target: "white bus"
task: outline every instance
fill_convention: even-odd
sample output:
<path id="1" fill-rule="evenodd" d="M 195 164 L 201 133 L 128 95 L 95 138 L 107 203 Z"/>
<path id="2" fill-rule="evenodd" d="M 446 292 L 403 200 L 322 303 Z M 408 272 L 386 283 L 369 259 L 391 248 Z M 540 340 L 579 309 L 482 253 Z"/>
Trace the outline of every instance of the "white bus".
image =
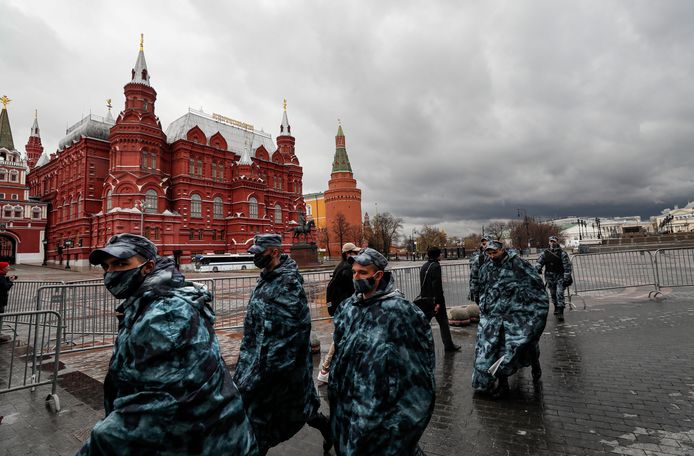
<path id="1" fill-rule="evenodd" d="M 253 262 L 254 255 L 250 254 L 209 254 L 207 255 L 198 255 L 195 259 L 195 270 L 201 272 L 215 272 L 237 270 L 244 270 L 256 267 Z"/>

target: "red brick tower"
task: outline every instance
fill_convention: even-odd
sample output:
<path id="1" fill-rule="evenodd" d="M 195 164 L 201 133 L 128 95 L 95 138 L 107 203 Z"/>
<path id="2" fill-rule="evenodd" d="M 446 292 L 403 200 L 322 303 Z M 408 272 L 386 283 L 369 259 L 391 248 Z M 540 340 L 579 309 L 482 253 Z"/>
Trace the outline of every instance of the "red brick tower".
<path id="1" fill-rule="evenodd" d="M 38 161 L 43 152 L 43 148 L 40 135 L 40 132 L 37 119 L 37 112 L 36 110 L 34 121 L 31 130 L 30 136 L 25 148 L 27 156 L 27 163 L 30 169 L 33 169 Z"/>
<path id="2" fill-rule="evenodd" d="M 103 204 L 104 213 L 114 207 L 142 209 L 143 201 L 145 212 L 160 212 L 166 208 L 167 191 L 171 165 L 168 155 L 163 153 L 167 149 L 166 136 L 162 130 L 161 124 L 155 113 L 156 92 L 151 84 L 143 49 L 143 38 L 141 37 L 140 47 L 135 66 L 131 73 L 131 81 L 124 86 L 125 106 L 110 131 L 110 161 L 109 175 L 104 185 Z"/>
<path id="3" fill-rule="evenodd" d="M 361 199 L 361 192 L 353 175 L 346 149 L 345 138 L 341 125 L 339 125 L 336 140 L 336 149 L 332 169 L 331 178 L 328 183 L 328 189 L 324 193 L 330 255 L 334 257 L 340 254 L 341 250 L 340 242 L 355 242 L 357 237 L 354 231 L 360 229 L 362 224 Z M 340 213 L 344 218 L 344 222 L 340 223 Z"/>

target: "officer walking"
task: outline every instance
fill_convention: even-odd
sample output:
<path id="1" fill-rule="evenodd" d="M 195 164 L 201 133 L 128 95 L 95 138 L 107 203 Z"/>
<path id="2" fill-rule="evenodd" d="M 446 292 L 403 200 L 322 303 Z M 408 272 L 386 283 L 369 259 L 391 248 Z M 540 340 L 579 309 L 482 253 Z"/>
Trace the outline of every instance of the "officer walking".
<path id="1" fill-rule="evenodd" d="M 104 385 L 105 418 L 97 423 L 78 455 L 211 455 L 227 454 L 256 456 L 258 452 L 252 428 L 244 410 L 241 397 L 221 356 L 213 327 L 214 314 L 210 306 L 212 295 L 201 285 L 189 282 L 175 269 L 173 258 L 157 256 L 156 246 L 144 237 L 126 233 L 113 236 L 105 247 L 92 251 L 89 258 L 90 264 L 103 266 L 105 286 L 114 297 L 125 300 L 115 309 L 119 321 L 118 332 Z"/>
<path id="2" fill-rule="evenodd" d="M 549 236 L 549 248 L 543 251 L 539 256 L 537 262 L 537 270 L 541 274 L 544 267 L 544 274 L 546 285 L 549 290 L 552 303 L 554 306 L 554 313 L 559 321 L 564 321 L 565 296 L 565 289 L 573 283 L 572 276 L 572 265 L 568 255 L 560 246 L 556 236 Z"/>
<path id="3" fill-rule="evenodd" d="M 532 366 L 532 375 L 535 382 L 539 381 L 542 373 L 539 361 L 539 339 L 545 327 L 549 304 L 546 291 L 541 278 L 535 269 L 515 252 L 507 252 L 502 243 L 494 240 L 488 243 L 486 251 L 490 259 L 480 269 L 480 319 L 478 327 L 472 385 L 476 391 L 502 395 L 508 391 L 508 377 L 516 372 L 520 367 Z"/>
<path id="4" fill-rule="evenodd" d="M 332 429 L 337 456 L 360 456 L 364 455 L 395 456 L 422 455 L 418 442 L 432 416 L 435 399 L 434 365 L 435 361 L 434 346 L 431 329 L 423 312 L 410 302 L 396 289 L 390 272 L 386 272 L 387 259 L 373 248 L 366 248 L 352 260 L 355 293 L 339 307 L 334 318 L 335 327 L 334 340 L 336 347 L 332 363 L 328 386 Z"/>
<path id="5" fill-rule="evenodd" d="M 479 272 L 482 266 L 488 259 L 485 252 L 489 239 L 487 236 L 482 236 L 479 248 L 475 255 L 473 255 L 470 261 L 470 268 L 469 283 L 470 289 L 469 300 L 479 304 Z"/>
<path id="6" fill-rule="evenodd" d="M 313 367 L 310 345 L 311 318 L 301 276 L 295 261 L 281 251 L 282 237 L 277 234 L 264 234 L 255 236 L 254 244 L 248 251 L 254 255 L 254 264 L 261 269 L 260 277 L 250 298 L 244 324 L 244 333 L 234 379 L 241 393 L 246 411 L 253 427 L 261 455 L 265 455 L 270 448 L 292 437 L 306 424 L 319 429 L 324 438 L 324 449 L 329 449 L 332 445 L 328 418 L 319 412 L 320 401 L 312 379 Z"/>

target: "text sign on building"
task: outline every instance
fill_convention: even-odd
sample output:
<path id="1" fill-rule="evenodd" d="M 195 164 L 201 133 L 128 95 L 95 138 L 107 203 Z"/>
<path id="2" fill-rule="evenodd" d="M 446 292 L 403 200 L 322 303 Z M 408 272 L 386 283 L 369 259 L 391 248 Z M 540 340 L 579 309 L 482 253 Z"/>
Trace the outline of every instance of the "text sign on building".
<path id="1" fill-rule="evenodd" d="M 254 126 L 250 124 L 246 123 L 215 113 L 214 112 L 212 116 L 214 120 L 215 120 L 235 126 L 249 131 L 254 131 Z"/>

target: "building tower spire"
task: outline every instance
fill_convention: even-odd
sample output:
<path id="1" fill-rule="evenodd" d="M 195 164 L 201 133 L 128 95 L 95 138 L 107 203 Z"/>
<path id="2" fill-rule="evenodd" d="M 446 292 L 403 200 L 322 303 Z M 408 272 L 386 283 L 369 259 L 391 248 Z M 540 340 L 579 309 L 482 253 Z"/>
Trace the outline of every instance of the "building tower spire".
<path id="1" fill-rule="evenodd" d="M 338 118 L 338 129 L 336 137 L 336 149 L 332 169 L 332 173 L 345 172 L 352 173 L 352 170 L 346 149 L 345 137 L 342 128 L 340 120 Z"/>
<path id="2" fill-rule="evenodd" d="M 288 100 L 284 99 L 283 104 L 283 117 L 282 122 L 280 128 L 280 136 L 285 136 L 283 135 L 291 136 L 291 127 L 288 121 L 287 112 L 287 101 Z"/>
<path id="3" fill-rule="evenodd" d="M 5 94 L 0 99 L 3 106 L 0 112 L 0 146 L 9 150 L 15 150 L 13 140 L 9 119 L 9 116 L 7 110 L 7 105 L 12 101 Z"/>
<path id="4" fill-rule="evenodd" d="M 139 51 L 135 66 L 132 71 L 132 76 L 131 83 L 143 84 L 149 86 L 150 84 L 149 75 L 145 58 L 144 53 L 144 36 L 145 35 L 141 34 Z"/>
<path id="5" fill-rule="evenodd" d="M 32 124 L 30 136 L 25 147 L 29 169 L 34 169 L 43 153 L 43 149 L 38 122 L 38 114 L 36 109 L 33 124 Z"/>
<path id="6" fill-rule="evenodd" d="M 286 160 L 291 160 L 295 155 L 295 139 L 291 133 L 291 127 L 288 120 L 287 113 L 287 100 L 283 99 L 283 116 L 280 128 L 280 133 L 277 138 L 277 144 L 279 152 L 284 156 Z"/>

